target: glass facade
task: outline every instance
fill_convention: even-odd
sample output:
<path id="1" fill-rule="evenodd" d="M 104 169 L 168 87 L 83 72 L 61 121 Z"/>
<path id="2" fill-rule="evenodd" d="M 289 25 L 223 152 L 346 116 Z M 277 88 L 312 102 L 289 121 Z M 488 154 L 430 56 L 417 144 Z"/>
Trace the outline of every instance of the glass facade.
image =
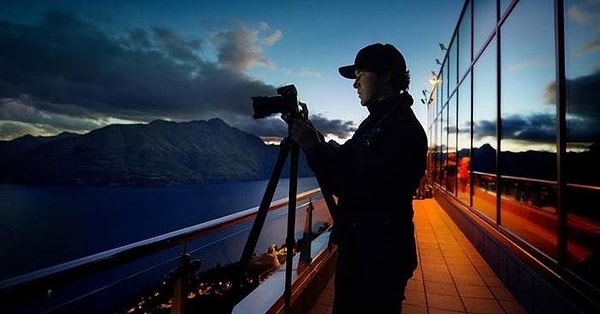
<path id="1" fill-rule="evenodd" d="M 458 187 L 458 196 L 462 201 L 467 203 L 467 205 L 471 205 L 471 196 L 472 192 L 471 187 L 471 171 L 470 167 L 471 159 L 471 141 L 472 135 L 471 102 L 471 77 L 469 73 L 460 86 L 458 93 L 457 143 L 457 157 L 458 167 L 457 171 Z"/>
<path id="2" fill-rule="evenodd" d="M 441 79 L 433 88 L 428 124 L 431 146 L 430 175 L 437 188 L 449 197 L 456 199 L 491 227 L 510 238 L 533 258 L 562 274 L 572 274 L 560 278 L 578 287 L 591 288 L 583 291 L 598 291 L 600 287 L 600 213 L 596 208 L 600 195 L 600 47 L 598 39 L 600 34 L 600 2 L 580 0 L 561 1 L 537 0 L 473 0 L 466 2 L 438 75 Z"/>
<path id="3" fill-rule="evenodd" d="M 592 283 L 596 288 L 600 287 L 600 214 L 597 203 L 600 198 L 600 45 L 600 20 L 598 16 L 600 9 L 600 2 L 596 1 L 573 0 L 565 2 L 564 18 L 565 24 L 564 38 L 565 42 L 565 88 L 564 92 L 566 113 L 564 118 L 566 122 L 565 149 L 562 162 L 565 184 L 562 210 L 566 211 L 568 229 L 566 242 L 567 252 L 567 267 L 586 280 Z"/>
<path id="4" fill-rule="evenodd" d="M 491 41 L 475 63 L 472 71 L 473 75 L 473 103 L 472 107 L 473 113 L 472 121 L 473 127 L 472 143 L 473 147 L 471 164 L 472 178 L 474 187 L 473 192 L 473 204 L 478 211 L 495 222 L 497 215 L 496 198 L 497 182 L 496 173 L 497 165 L 496 161 L 497 157 L 497 75 L 496 52 L 496 41 Z"/>
<path id="5" fill-rule="evenodd" d="M 555 43 L 554 32 L 547 31 L 554 29 L 553 9 L 554 3 L 550 1 L 522 0 L 517 4 L 500 28 L 501 47 L 500 64 L 501 79 L 500 84 L 501 103 L 500 108 L 500 181 L 502 200 L 500 209 L 500 222 L 502 226 L 521 237 L 552 258 L 557 259 L 557 206 L 556 202 L 557 164 L 557 107 L 552 94 L 556 76 Z M 537 12 L 534 17 L 530 12 Z"/>

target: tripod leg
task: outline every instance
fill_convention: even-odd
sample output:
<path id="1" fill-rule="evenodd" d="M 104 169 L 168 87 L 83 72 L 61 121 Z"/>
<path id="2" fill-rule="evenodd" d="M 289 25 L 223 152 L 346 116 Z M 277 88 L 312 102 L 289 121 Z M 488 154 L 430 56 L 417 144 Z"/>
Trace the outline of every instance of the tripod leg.
<path id="1" fill-rule="evenodd" d="M 277 161 L 270 178 L 266 189 L 259 207 L 257 215 L 255 219 L 247 241 L 244 248 L 240 261 L 239 267 L 240 267 L 239 279 L 243 279 L 246 273 L 250 261 L 255 249 L 263 226 L 277 186 L 278 181 L 281 175 L 288 154 L 290 150 L 290 144 L 287 138 L 284 138 L 280 145 L 280 149 Z"/>
<path id="2" fill-rule="evenodd" d="M 293 260 L 293 249 L 295 245 L 295 219 L 296 211 L 298 171 L 299 150 L 299 146 L 293 143 L 291 147 L 290 174 L 289 183 L 289 193 L 287 229 L 286 248 L 287 248 L 284 297 L 285 302 L 284 309 L 284 313 L 290 313 L 291 293 L 292 266 Z"/>

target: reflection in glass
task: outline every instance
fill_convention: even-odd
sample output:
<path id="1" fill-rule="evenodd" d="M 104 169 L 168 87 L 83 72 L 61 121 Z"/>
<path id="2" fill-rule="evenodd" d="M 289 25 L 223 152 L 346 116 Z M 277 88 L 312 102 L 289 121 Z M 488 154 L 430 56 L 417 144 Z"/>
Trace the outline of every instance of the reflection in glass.
<path id="1" fill-rule="evenodd" d="M 446 176 L 446 186 L 448 191 L 452 194 L 456 194 L 457 178 L 457 157 L 456 150 L 457 152 L 456 141 L 457 131 L 456 119 L 457 109 L 456 100 L 456 96 L 453 96 L 450 100 L 448 104 L 448 116 L 447 120 L 448 122 L 446 132 L 448 137 L 447 148 L 447 155 L 445 168 Z"/>
<path id="2" fill-rule="evenodd" d="M 443 88 L 442 104 L 444 104 L 445 105 L 447 101 L 450 94 L 449 91 L 449 81 L 450 83 L 449 74 L 450 74 L 449 69 L 449 62 L 446 62 L 443 67 L 443 73 L 444 73 L 442 82 L 439 83 L 443 86 L 442 90 Z"/>
<path id="3" fill-rule="evenodd" d="M 458 174 L 457 173 L 459 187 L 457 196 L 468 203 L 470 206 L 470 196 L 471 186 L 470 182 L 471 176 L 470 177 L 471 139 L 471 77 L 469 74 L 459 87 L 458 96 L 458 108 L 457 131 L 457 139 Z"/>
<path id="4" fill-rule="evenodd" d="M 526 0 L 519 2 L 502 27 L 501 70 L 501 165 L 501 189 L 502 201 L 500 211 L 501 217 L 500 224 L 538 249 L 555 259 L 557 258 L 557 206 L 556 202 L 557 136 L 556 103 L 553 96 L 556 76 L 554 43 L 554 33 L 549 31 L 554 28 L 553 13 L 553 2 Z"/>
<path id="5" fill-rule="evenodd" d="M 496 24 L 496 0 L 473 0 L 473 13 L 474 47 L 473 51 L 476 53 L 481 50 L 484 43 L 493 31 Z"/>
<path id="6" fill-rule="evenodd" d="M 448 175 L 446 169 L 447 165 L 448 143 L 448 136 L 447 132 L 448 128 L 448 106 L 446 105 L 443 109 L 440 119 L 441 125 L 441 153 L 439 157 L 441 164 L 441 168 L 442 186 L 447 189 L 448 183 Z"/>
<path id="7" fill-rule="evenodd" d="M 568 267 L 594 286 L 600 289 L 600 215 L 596 205 L 600 197 L 600 126 L 600 108 L 599 104 L 600 94 L 600 50 L 597 49 L 600 26 L 600 19 L 590 14 L 594 12 L 600 12 L 600 2 L 578 0 L 565 1 L 566 87 L 566 114 L 566 157 L 563 163 L 563 172 L 567 181 L 567 188 L 563 198 L 568 217 L 567 245 L 568 257 Z"/>
<path id="8" fill-rule="evenodd" d="M 500 16 L 504 15 L 505 14 L 509 4 L 513 1 L 511 0 L 501 0 L 500 3 Z"/>
<path id="9" fill-rule="evenodd" d="M 460 23 L 458 33 L 458 45 L 459 49 L 458 56 L 458 75 L 459 79 L 462 78 L 470 65 L 472 59 L 471 58 L 471 9 L 470 11 L 471 2 L 470 2 Z"/>
<path id="10" fill-rule="evenodd" d="M 473 190 L 473 207 L 494 221 L 496 221 L 496 153 L 497 140 L 496 133 L 497 119 L 496 115 L 497 105 L 496 52 L 496 42 L 492 41 L 475 64 L 473 70 L 473 148 L 471 161 Z"/>
<path id="11" fill-rule="evenodd" d="M 430 156 L 433 162 L 433 166 L 431 175 L 433 181 L 441 185 L 442 183 L 442 173 L 441 168 L 442 166 L 440 157 L 442 154 L 442 125 L 441 112 L 436 117 L 435 122 L 433 126 L 435 138 L 433 148 L 434 146 L 434 152 L 432 152 L 432 156 Z M 439 85 L 436 90 L 439 96 L 440 90 Z M 439 105 L 439 97 L 438 98 L 438 108 L 442 106 Z"/>
<path id="12" fill-rule="evenodd" d="M 437 82 L 437 87 L 438 85 L 437 92 L 437 113 L 439 113 L 442 111 L 443 105 L 445 101 L 445 93 L 444 82 L 447 80 L 443 79 L 445 71 L 443 71 L 439 74 L 439 78 Z"/>
<path id="13" fill-rule="evenodd" d="M 453 42 L 449 49 L 448 56 L 448 77 L 449 95 L 451 95 L 456 87 L 457 81 L 457 47 L 456 42 Z"/>

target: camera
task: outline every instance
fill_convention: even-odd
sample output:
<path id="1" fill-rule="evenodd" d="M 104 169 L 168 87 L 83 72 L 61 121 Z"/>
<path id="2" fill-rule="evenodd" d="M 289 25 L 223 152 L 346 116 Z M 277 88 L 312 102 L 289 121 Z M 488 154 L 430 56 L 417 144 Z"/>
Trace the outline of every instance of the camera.
<path id="1" fill-rule="evenodd" d="M 297 97 L 297 91 L 295 85 L 286 85 L 277 89 L 278 96 L 259 96 L 251 97 L 253 102 L 252 105 L 254 110 L 253 119 L 260 119 L 276 113 L 280 113 L 284 115 L 306 117 L 307 113 L 306 104 L 298 102 Z"/>

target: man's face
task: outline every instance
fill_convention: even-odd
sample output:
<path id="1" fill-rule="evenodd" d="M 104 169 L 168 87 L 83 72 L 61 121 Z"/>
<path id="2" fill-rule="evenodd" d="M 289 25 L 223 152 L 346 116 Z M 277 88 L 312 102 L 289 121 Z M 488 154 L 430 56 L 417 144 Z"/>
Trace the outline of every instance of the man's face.
<path id="1" fill-rule="evenodd" d="M 352 86 L 357 89 L 358 95 L 361 103 L 364 107 L 369 101 L 379 98 L 380 88 L 379 78 L 375 72 L 368 71 L 362 70 L 356 70 L 355 72 L 356 78 Z"/>

